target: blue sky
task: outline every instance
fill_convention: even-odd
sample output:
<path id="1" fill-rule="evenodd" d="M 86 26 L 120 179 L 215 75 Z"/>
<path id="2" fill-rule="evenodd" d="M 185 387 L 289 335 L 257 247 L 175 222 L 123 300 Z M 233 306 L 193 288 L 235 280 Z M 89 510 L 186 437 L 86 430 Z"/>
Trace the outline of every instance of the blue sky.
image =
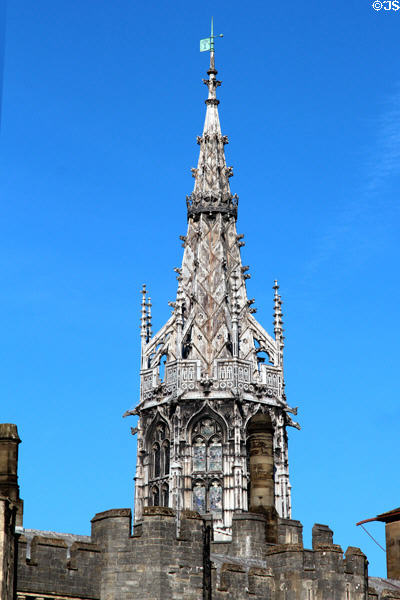
<path id="1" fill-rule="evenodd" d="M 167 2 L 8 0 L 7 12 L 0 148 L 0 233 L 1 421 L 17 423 L 23 442 L 20 448 L 20 492 L 25 501 L 25 527 L 87 534 L 93 513 L 110 508 L 132 505 L 136 446 L 129 429 L 135 423 L 121 415 L 138 400 L 140 286 L 146 281 L 152 295 L 155 329 L 167 319 L 177 287 L 173 268 L 181 262 L 182 249 L 178 236 L 186 232 L 185 196 L 192 191 L 191 167 L 196 165 L 198 148 L 194 139 L 202 130 L 206 89 L 203 85 L 208 56 L 198 52 L 198 40 L 208 34 L 211 13 L 224 38 L 218 41 L 216 60 L 223 86 L 219 88 L 221 128 L 230 139 L 226 158 L 236 171 L 230 187 L 240 196 L 238 230 L 246 234 L 243 262 L 250 265 L 249 297 L 255 297 L 259 320 L 272 332 L 272 284 L 278 277 L 284 302 L 286 337 L 285 367 L 289 405 L 298 406 L 301 431 L 289 430 L 293 517 L 302 521 L 307 546 L 313 522 L 327 523 L 334 529 L 336 544 L 360 546 L 368 556 L 372 575 L 385 576 L 385 555 L 354 523 L 398 506 L 399 282 L 400 80 L 398 65 L 399 11 L 375 11 L 368 0 L 343 3 L 299 2 Z M 384 545 L 384 525 L 371 523 L 369 530 Z"/>

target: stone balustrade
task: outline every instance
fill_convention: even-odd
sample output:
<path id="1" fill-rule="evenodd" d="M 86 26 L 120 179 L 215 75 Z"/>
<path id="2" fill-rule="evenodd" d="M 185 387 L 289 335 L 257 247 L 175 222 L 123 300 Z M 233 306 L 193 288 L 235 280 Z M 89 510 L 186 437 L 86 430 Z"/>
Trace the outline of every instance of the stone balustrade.
<path id="1" fill-rule="evenodd" d="M 266 396 L 281 397 L 283 376 L 280 368 L 270 365 L 259 365 L 259 370 L 255 370 L 252 362 L 239 359 L 217 359 L 214 365 L 212 378 L 208 380 L 208 389 L 224 391 L 254 392 L 262 387 Z M 200 390 L 204 381 L 200 361 L 186 360 L 180 360 L 165 364 L 164 380 L 160 379 L 159 368 L 141 370 L 141 401 L 153 399 L 154 395 L 166 397 L 196 390 Z"/>

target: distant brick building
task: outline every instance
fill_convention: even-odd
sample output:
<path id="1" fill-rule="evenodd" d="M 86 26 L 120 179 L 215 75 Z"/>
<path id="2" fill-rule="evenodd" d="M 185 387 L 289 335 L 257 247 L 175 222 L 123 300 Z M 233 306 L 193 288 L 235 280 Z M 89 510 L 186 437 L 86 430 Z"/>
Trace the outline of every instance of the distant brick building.
<path id="1" fill-rule="evenodd" d="M 178 287 L 171 317 L 156 335 L 151 332 L 151 302 L 143 287 L 141 330 L 141 384 L 139 404 L 125 415 L 139 415 L 138 427 L 133 431 L 138 437 L 134 523 L 130 509 L 113 509 L 93 516 L 91 537 L 24 529 L 17 477 L 19 435 L 15 425 L 0 424 L 0 600 L 170 600 L 367 600 L 400 598 L 400 582 L 376 579 L 369 583 L 366 556 L 357 548 L 349 547 L 345 554 L 333 541 L 333 533 L 326 524 L 313 526 L 312 549 L 303 548 L 301 522 L 291 519 L 291 507 L 286 426 L 299 427 L 290 417 L 297 412 L 288 405 L 284 389 L 282 304 L 277 281 L 274 286 L 274 336 L 269 335 L 253 316 L 255 311 L 245 289 L 248 267 L 241 264 L 240 248 L 244 243 L 236 230 L 238 198 L 230 192 L 231 167 L 226 166 L 224 146 L 229 140 L 221 134 L 216 93 L 219 83 L 211 49 L 206 115 L 197 168 L 193 170 L 194 190 L 187 200 L 188 232 L 182 239 L 184 248 L 182 266 L 177 270 Z M 400 531 L 396 524 L 390 526 L 390 545 L 396 550 L 391 559 L 392 573 L 398 573 Z M 388 515 L 391 523 L 399 514 Z"/>

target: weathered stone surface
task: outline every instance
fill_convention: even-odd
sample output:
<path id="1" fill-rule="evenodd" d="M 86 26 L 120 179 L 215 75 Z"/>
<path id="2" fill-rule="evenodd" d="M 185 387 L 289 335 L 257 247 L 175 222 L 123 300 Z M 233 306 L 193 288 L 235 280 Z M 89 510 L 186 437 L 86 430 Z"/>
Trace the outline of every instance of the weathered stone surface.
<path id="1" fill-rule="evenodd" d="M 0 600 L 13 600 L 14 596 L 16 583 L 15 578 L 16 542 L 14 533 L 16 522 L 16 516 L 18 507 L 11 499 L 0 496 Z"/>
<path id="2" fill-rule="evenodd" d="M 267 333 L 254 317 L 253 299 L 248 299 L 246 285 L 248 266 L 241 263 L 242 235 L 238 235 L 236 228 L 237 199 L 230 193 L 231 168 L 226 166 L 224 146 L 228 140 L 221 133 L 216 95 L 217 82 L 215 68 L 210 68 L 206 82 L 209 90 L 203 135 L 198 140 L 200 147 L 198 166 L 193 171 L 195 182 L 193 192 L 188 201 L 188 226 L 186 236 L 181 236 L 184 248 L 181 268 L 176 268 L 178 287 L 171 317 L 154 336 L 151 324 L 151 303 L 144 285 L 142 292 L 141 346 L 141 387 L 139 405 L 126 413 L 140 416 L 134 432 L 138 442 L 135 494 L 135 523 L 141 522 L 145 507 L 159 505 L 171 507 L 179 511 L 186 509 L 213 515 L 214 535 L 221 540 L 230 535 L 233 515 L 243 511 L 274 507 L 280 517 L 290 518 L 291 506 L 286 426 L 295 424 L 290 418 L 284 390 L 283 367 L 283 330 L 281 300 L 276 281 L 274 287 L 274 337 Z M 270 541 L 276 539 L 276 530 Z"/>
<path id="3" fill-rule="evenodd" d="M 17 526 L 22 526 L 23 516 L 23 502 L 19 495 L 18 474 L 18 447 L 21 441 L 18 434 L 17 425 L 8 423 L 0 423 L 0 496 L 8 498 L 13 501 L 17 510 L 16 517 Z"/>

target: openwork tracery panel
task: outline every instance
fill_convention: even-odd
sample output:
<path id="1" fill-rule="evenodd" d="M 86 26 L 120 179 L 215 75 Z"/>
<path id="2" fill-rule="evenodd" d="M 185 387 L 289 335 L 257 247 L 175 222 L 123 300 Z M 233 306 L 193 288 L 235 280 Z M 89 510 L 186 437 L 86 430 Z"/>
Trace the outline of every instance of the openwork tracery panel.
<path id="1" fill-rule="evenodd" d="M 170 441 L 169 439 L 170 433 L 168 425 L 161 420 L 156 426 L 149 441 L 149 462 L 148 466 L 149 470 L 149 505 L 158 506 L 169 506 L 169 483 L 170 461 Z"/>
<path id="2" fill-rule="evenodd" d="M 192 462 L 193 484 L 193 509 L 201 513 L 211 513 L 217 518 L 221 518 L 223 505 L 222 491 L 223 471 L 223 434 L 222 429 L 218 422 L 207 416 L 197 422 L 192 429 Z"/>

